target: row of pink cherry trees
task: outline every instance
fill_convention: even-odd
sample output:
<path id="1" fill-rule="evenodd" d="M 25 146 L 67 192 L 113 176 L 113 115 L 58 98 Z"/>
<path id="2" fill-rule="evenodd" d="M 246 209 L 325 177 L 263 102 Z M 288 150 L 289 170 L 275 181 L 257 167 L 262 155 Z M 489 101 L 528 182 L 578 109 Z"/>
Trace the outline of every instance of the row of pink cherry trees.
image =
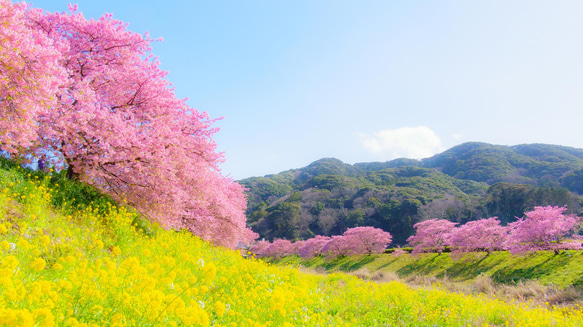
<path id="1" fill-rule="evenodd" d="M 415 224 L 416 234 L 408 238 L 409 244 L 414 247 L 412 253 L 433 252 L 440 254 L 448 247 L 455 253 L 482 252 L 492 253 L 492 251 L 507 250 L 514 254 L 542 250 L 552 250 L 556 253 L 564 249 L 581 249 L 582 241 L 567 241 L 567 237 L 575 231 L 581 220 L 578 216 L 565 214 L 566 207 L 535 207 L 533 211 L 526 212 L 524 217 L 506 226 L 502 226 L 496 217 L 472 221 L 458 227 L 456 223 L 447 220 L 433 219 Z M 379 229 L 371 227 L 357 227 L 349 229 L 342 235 L 329 237 L 319 236 L 303 241 L 292 242 L 288 240 L 279 239 L 272 243 L 265 241 L 258 242 L 250 248 L 251 252 L 264 257 L 280 258 L 290 255 L 299 255 L 303 258 L 309 258 L 321 255 L 328 257 L 339 257 L 357 254 L 364 254 L 383 253 L 387 245 L 391 243 L 392 238 L 390 234 Z M 405 253 L 402 249 L 396 249 L 395 254 Z"/>
<path id="2" fill-rule="evenodd" d="M 412 253 L 429 252 L 436 252 L 441 254 L 448 245 L 453 253 L 474 252 L 490 252 L 500 250 L 509 250 L 512 254 L 544 250 L 552 250 L 556 253 L 565 249 L 581 249 L 582 241 L 568 241 L 567 237 L 575 231 L 581 221 L 580 217 L 565 214 L 566 207 L 547 206 L 543 207 L 538 206 L 530 212 L 526 212 L 524 217 L 503 227 L 496 217 L 472 221 L 458 227 L 457 224 L 446 220 L 432 219 L 415 224 L 416 234 L 408 238 L 409 244 L 414 247 Z"/>
<path id="3" fill-rule="evenodd" d="M 343 235 L 338 235 L 330 237 L 324 236 L 319 236 L 303 241 L 292 242 L 288 240 L 282 239 L 275 240 L 273 243 L 266 241 L 259 241 L 249 249 L 251 252 L 261 257 L 281 258 L 290 255 L 299 255 L 303 258 L 309 258 L 321 255 L 329 257 L 339 257 L 358 254 L 364 254 L 383 253 L 388 244 L 392 242 L 392 237 L 389 233 L 377 228 L 369 227 L 357 227 L 348 229 Z"/>

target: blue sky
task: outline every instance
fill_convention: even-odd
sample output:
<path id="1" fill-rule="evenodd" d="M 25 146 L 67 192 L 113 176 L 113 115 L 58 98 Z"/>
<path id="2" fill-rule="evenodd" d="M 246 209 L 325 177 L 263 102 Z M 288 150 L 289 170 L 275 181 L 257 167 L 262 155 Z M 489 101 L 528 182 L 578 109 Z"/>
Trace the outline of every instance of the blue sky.
<path id="1" fill-rule="evenodd" d="M 302 167 L 320 158 L 334 157 L 349 163 L 391 160 L 398 157 L 424 158 L 463 142 L 476 141 L 507 145 L 530 143 L 547 143 L 583 148 L 583 18 L 583 1 L 388 1 L 330 1 L 308 0 L 280 1 L 224 1 L 85 0 L 76 2 L 86 18 L 97 18 L 106 12 L 129 24 L 129 30 L 164 38 L 153 50 L 180 98 L 189 98 L 188 105 L 216 117 L 225 117 L 216 124 L 221 130 L 214 138 L 226 159 L 222 172 L 236 179 L 276 173 L 289 169 Z M 67 11 L 68 0 L 32 0 L 32 6 L 51 11 Z"/>

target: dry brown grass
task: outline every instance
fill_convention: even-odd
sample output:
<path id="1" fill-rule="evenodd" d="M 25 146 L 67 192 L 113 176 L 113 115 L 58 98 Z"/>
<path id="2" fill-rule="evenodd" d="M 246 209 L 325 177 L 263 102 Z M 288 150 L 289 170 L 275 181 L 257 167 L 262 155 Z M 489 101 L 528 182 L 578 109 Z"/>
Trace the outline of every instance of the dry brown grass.
<path id="1" fill-rule="evenodd" d="M 481 294 L 507 302 L 519 302 L 533 305 L 562 307 L 583 306 L 583 290 L 573 287 L 561 289 L 553 285 L 543 285 L 535 281 L 526 281 L 511 285 L 499 284 L 495 282 L 487 275 L 481 275 L 469 282 L 455 282 L 448 280 L 447 276 L 439 278 L 434 276 L 411 276 L 401 280 L 396 273 L 390 272 L 376 271 L 372 272 L 365 268 L 363 268 L 350 273 L 361 279 L 370 281 L 379 282 L 400 281 L 413 288 L 437 288 L 470 295 L 476 295 Z"/>
<path id="2" fill-rule="evenodd" d="M 503 298 L 514 300 L 521 302 L 528 302 L 537 305 L 541 305 L 561 307 L 568 307 L 578 305 L 583 305 L 583 294 L 582 290 L 572 287 L 561 289 L 553 285 L 542 285 L 535 281 L 528 281 L 519 283 L 516 285 L 502 285 L 498 287 L 497 296 Z"/>
<path id="3" fill-rule="evenodd" d="M 474 292 L 482 293 L 487 295 L 491 295 L 495 294 L 496 288 L 497 287 L 493 280 L 488 276 L 484 275 L 479 275 L 474 281 L 472 285 L 473 289 L 476 291 Z"/>
<path id="4" fill-rule="evenodd" d="M 325 274 L 327 273 L 326 269 L 322 267 L 312 268 L 307 267 L 300 265 L 298 265 L 297 269 L 301 272 L 309 274 Z"/>
<path id="5" fill-rule="evenodd" d="M 362 268 L 356 271 L 349 273 L 363 280 L 368 280 L 381 283 L 382 282 L 388 282 L 392 281 L 399 280 L 398 274 L 394 272 L 386 272 L 380 271 L 370 272 L 367 268 Z"/>
<path id="6" fill-rule="evenodd" d="M 583 291 L 574 287 L 570 287 L 563 289 L 553 285 L 544 285 L 532 280 L 522 282 L 512 285 L 497 284 L 488 276 L 482 274 L 469 283 L 461 283 L 451 282 L 442 284 L 442 287 L 449 290 L 473 295 L 482 294 L 502 300 L 506 302 L 517 302 L 526 303 L 535 306 L 549 306 L 562 307 L 583 306 Z"/>

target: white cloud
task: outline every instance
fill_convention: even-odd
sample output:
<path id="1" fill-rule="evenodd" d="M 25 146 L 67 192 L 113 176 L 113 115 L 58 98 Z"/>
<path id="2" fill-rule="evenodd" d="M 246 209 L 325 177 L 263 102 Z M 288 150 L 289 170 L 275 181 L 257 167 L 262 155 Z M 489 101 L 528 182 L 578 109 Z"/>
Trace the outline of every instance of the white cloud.
<path id="1" fill-rule="evenodd" d="M 433 130 L 423 125 L 418 127 L 405 127 L 397 129 L 376 131 L 373 135 L 359 133 L 357 135 L 365 148 L 371 153 L 376 155 L 380 155 L 384 157 L 397 158 L 402 157 L 415 159 L 419 159 L 429 157 L 444 150 L 440 139 Z"/>
<path id="2" fill-rule="evenodd" d="M 460 140 L 463 136 L 464 135 L 457 133 L 455 133 L 451 135 L 451 138 L 455 140 Z"/>

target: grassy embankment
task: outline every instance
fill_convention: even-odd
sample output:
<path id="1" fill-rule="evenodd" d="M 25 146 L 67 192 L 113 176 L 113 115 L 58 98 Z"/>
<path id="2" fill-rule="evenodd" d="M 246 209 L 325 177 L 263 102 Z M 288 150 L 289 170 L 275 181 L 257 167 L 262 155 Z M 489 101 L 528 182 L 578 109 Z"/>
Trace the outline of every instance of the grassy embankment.
<path id="1" fill-rule="evenodd" d="M 379 281 L 398 280 L 413 286 L 429 286 L 436 285 L 441 288 L 470 294 L 483 293 L 508 300 L 530 301 L 539 304 L 549 303 L 553 305 L 583 305 L 583 251 L 568 250 L 556 255 L 551 251 L 541 251 L 524 255 L 513 255 L 506 251 L 489 254 L 483 253 L 473 253 L 454 260 L 449 253 L 437 254 L 430 253 L 415 255 L 405 254 L 398 256 L 387 254 L 364 256 L 355 256 L 329 260 L 319 257 L 303 260 L 296 256 L 284 258 L 277 263 L 281 265 L 303 266 L 318 272 L 343 272 L 355 275 L 362 279 Z"/>
<path id="2" fill-rule="evenodd" d="M 119 207 L 87 186 L 21 169 L 0 159 L 0 310 L 0 326 L 153 326 L 157 325 L 246 326 L 350 326 L 354 325 L 439 326 L 497 325 L 526 326 L 583 326 L 583 312 L 578 309 L 558 309 L 512 304 L 482 296 L 468 296 L 437 289 L 413 289 L 399 282 L 376 283 L 363 281 L 353 276 L 337 273 L 323 275 L 303 273 L 293 267 L 281 267 L 254 260 L 243 259 L 237 252 L 214 247 L 185 232 L 166 231 L 143 220 L 129 208 Z"/>

